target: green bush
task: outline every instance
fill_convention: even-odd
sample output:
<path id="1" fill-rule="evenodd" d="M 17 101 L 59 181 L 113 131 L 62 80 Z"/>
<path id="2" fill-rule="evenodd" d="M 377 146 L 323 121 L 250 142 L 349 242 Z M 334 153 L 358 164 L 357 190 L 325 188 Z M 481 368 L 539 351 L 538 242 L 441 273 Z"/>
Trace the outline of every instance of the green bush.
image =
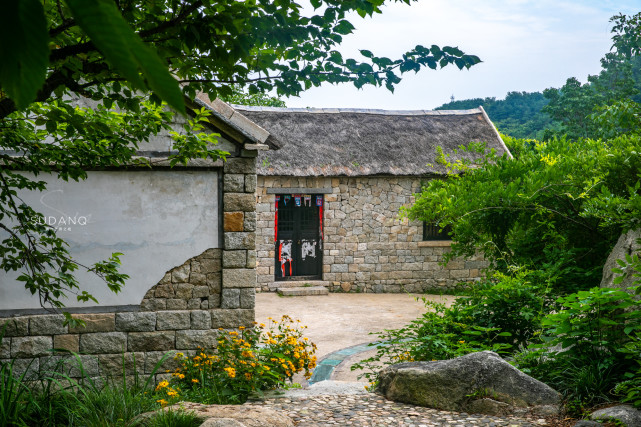
<path id="1" fill-rule="evenodd" d="M 516 355 L 516 364 L 520 369 L 554 388 L 564 395 L 571 408 L 578 412 L 594 405 L 616 399 L 615 386 L 631 375 L 639 360 L 639 348 L 637 335 L 641 330 L 641 318 L 640 303 L 623 290 L 604 288 L 594 288 L 587 291 L 582 291 L 557 299 L 560 309 L 545 316 L 541 322 L 543 330 L 538 344 L 531 345 L 529 349 Z M 625 385 L 619 386 L 619 393 L 630 392 Z M 636 399 L 633 392 L 629 399 Z"/>
<path id="2" fill-rule="evenodd" d="M 522 271 L 513 275 L 497 274 L 492 281 L 488 280 L 481 282 L 471 290 L 471 295 L 459 298 L 449 307 L 423 299 L 428 311 L 405 327 L 397 330 L 387 330 L 377 335 L 377 355 L 353 365 L 352 369 L 362 369 L 367 371 L 362 375 L 370 380 L 374 380 L 381 365 L 396 363 L 402 361 L 424 361 L 449 359 L 477 351 L 490 350 L 509 355 L 517 348 L 523 345 L 539 330 L 541 317 L 544 312 L 546 287 L 530 282 L 530 272 Z"/>

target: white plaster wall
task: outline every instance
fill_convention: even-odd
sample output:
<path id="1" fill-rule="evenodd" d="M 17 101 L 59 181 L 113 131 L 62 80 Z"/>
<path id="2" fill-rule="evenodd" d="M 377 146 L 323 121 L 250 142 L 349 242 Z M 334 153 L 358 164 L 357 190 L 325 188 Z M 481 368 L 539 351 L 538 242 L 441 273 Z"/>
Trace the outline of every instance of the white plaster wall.
<path id="1" fill-rule="evenodd" d="M 157 283 L 167 271 L 210 248 L 218 248 L 219 217 L 218 194 L 218 173 L 214 171 L 186 171 L 155 170 L 151 171 L 111 171 L 89 172 L 88 179 L 80 182 L 64 182 L 52 176 L 41 175 L 37 178 L 49 183 L 46 192 L 32 192 L 20 195 L 27 203 L 47 217 L 47 223 L 60 228 L 57 234 L 69 243 L 72 256 L 80 263 L 90 265 L 97 261 L 107 259 L 112 252 L 123 252 L 121 272 L 131 276 L 120 294 L 113 294 L 100 279 L 93 275 L 82 272 L 76 274 L 82 289 L 86 289 L 96 297 L 101 305 L 120 305 L 139 304 L 147 290 Z M 16 281 L 17 274 L 8 275 L 0 271 L 0 310 L 31 308 L 39 308 L 38 298 L 25 290 L 22 284 Z M 92 303 L 80 304 L 71 294 L 66 306 L 73 307 L 97 305 Z M 76 218 L 76 225 L 70 223 L 69 217 Z"/>

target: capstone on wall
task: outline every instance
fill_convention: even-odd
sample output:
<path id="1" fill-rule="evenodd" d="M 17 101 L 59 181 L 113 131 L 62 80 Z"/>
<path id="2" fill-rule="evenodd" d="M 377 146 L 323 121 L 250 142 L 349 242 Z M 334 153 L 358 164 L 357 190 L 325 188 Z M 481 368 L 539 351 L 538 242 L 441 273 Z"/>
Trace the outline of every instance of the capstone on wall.
<path id="1" fill-rule="evenodd" d="M 274 226 L 275 216 L 275 194 L 268 194 L 268 189 L 306 189 L 326 189 L 332 191 L 325 194 L 324 205 L 323 232 L 324 236 L 322 278 L 331 291 L 358 292 L 417 292 L 452 289 L 460 283 L 477 280 L 488 263 L 479 257 L 453 259 L 445 266 L 441 265 L 444 254 L 450 251 L 449 242 L 423 242 L 422 223 L 399 218 L 400 207 L 411 205 L 414 201 L 414 194 L 420 191 L 421 179 L 417 177 L 306 177 L 258 176 L 257 232 L 257 289 L 264 291 L 275 290 L 282 282 L 274 282 L 275 262 Z"/>

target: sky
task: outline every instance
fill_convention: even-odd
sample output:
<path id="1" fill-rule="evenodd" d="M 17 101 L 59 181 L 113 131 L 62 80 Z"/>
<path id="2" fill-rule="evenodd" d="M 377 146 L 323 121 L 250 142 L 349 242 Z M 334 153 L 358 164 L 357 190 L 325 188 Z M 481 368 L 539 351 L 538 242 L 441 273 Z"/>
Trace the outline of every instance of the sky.
<path id="1" fill-rule="evenodd" d="M 368 87 L 359 90 L 349 83 L 336 86 L 327 84 L 307 91 L 300 96 L 284 99 L 288 107 L 343 107 L 391 109 L 433 109 L 449 101 L 452 95 L 456 100 L 491 97 L 502 99 L 510 91 L 541 91 L 549 87 L 561 87 L 570 76 L 585 82 L 589 74 L 597 74 L 600 69 L 600 59 L 611 48 L 610 17 L 619 13 L 631 15 L 641 11 L 641 0 L 423 0 L 419 0 L 410 6 L 400 3 L 391 3 L 383 8 L 383 13 L 364 19 L 355 14 L 348 18 L 356 28 L 354 33 L 345 37 L 339 49 L 343 55 L 363 60 L 357 49 L 369 49 L 376 55 L 395 59 L 418 44 L 424 45 L 457 46 L 466 53 L 479 56 L 483 62 L 467 70 L 460 71 L 454 65 L 434 71 L 426 68 L 417 73 L 407 73 L 393 94 L 383 87 Z"/>

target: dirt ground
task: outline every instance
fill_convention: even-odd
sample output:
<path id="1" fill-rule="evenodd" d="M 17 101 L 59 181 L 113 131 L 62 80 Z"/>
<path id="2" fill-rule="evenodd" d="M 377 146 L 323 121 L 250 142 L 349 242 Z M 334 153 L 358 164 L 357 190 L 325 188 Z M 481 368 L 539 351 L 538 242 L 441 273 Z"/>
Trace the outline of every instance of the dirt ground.
<path id="1" fill-rule="evenodd" d="M 344 348 L 374 341 L 376 337 L 369 333 L 403 327 L 426 311 L 419 295 L 406 294 L 336 293 L 322 296 L 281 297 L 274 293 L 257 293 L 256 298 L 256 322 L 267 323 L 269 316 L 276 320 L 285 314 L 307 326 L 306 336 L 317 345 L 318 349 L 316 354 L 319 360 L 328 354 Z M 357 373 L 349 371 L 351 364 L 368 356 L 375 350 L 353 355 L 335 370 L 332 379 L 346 381 L 356 381 Z M 439 302 L 451 303 L 456 297 L 429 295 L 425 298 Z"/>

